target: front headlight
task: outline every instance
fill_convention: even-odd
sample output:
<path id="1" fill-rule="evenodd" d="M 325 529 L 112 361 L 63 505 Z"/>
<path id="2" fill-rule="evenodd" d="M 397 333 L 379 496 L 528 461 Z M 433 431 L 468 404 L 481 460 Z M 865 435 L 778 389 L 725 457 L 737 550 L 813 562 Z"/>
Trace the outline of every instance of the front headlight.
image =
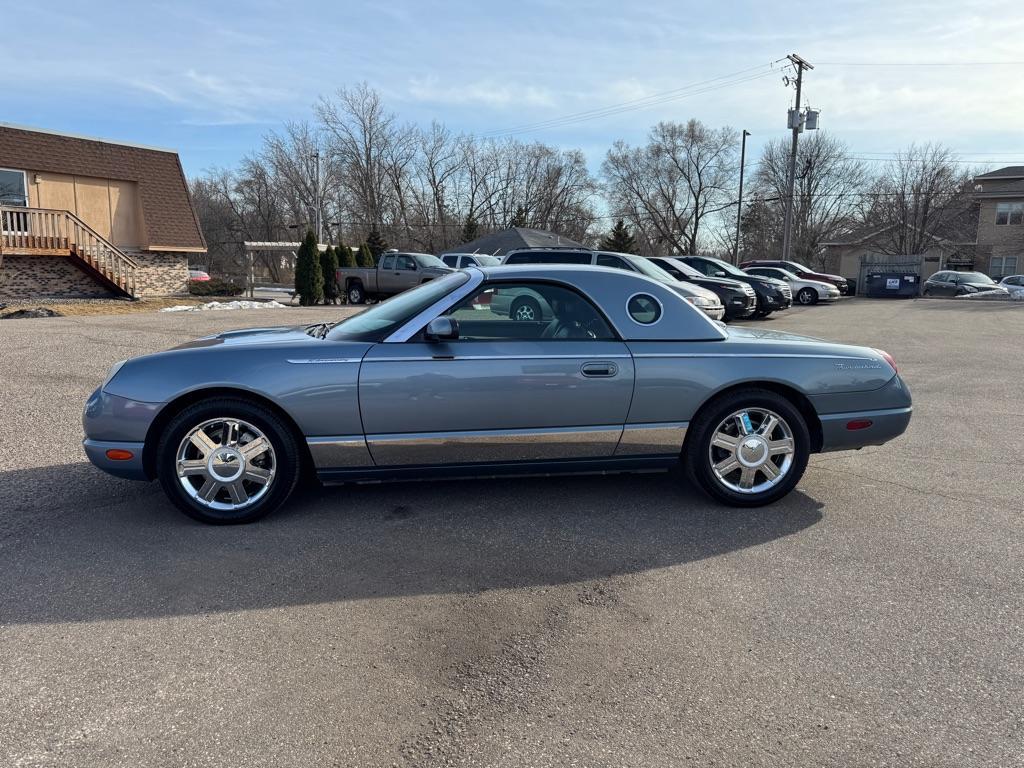
<path id="1" fill-rule="evenodd" d="M 968 293 L 975 293 L 979 290 L 978 289 L 972 286 L 964 286 L 965 292 Z"/>
<path id="2" fill-rule="evenodd" d="M 105 388 L 115 376 L 121 368 L 127 361 L 127 359 L 116 362 L 111 368 L 100 389 L 105 389 Z"/>
<path id="3" fill-rule="evenodd" d="M 716 306 L 718 302 L 715 300 L 700 296 L 693 296 L 689 297 L 686 297 L 686 300 L 695 306 L 702 308 L 708 308 Z"/>

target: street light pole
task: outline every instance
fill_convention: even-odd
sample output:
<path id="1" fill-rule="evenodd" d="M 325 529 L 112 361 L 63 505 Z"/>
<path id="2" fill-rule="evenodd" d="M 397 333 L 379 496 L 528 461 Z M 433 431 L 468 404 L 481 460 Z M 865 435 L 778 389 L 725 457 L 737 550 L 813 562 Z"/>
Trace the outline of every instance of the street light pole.
<path id="1" fill-rule="evenodd" d="M 790 127 L 792 131 L 792 141 L 787 183 L 787 190 L 782 252 L 782 260 L 789 260 L 792 243 L 793 203 L 799 135 L 802 129 L 801 104 L 802 78 L 805 70 L 813 69 L 813 66 L 796 54 L 792 54 L 787 57 L 797 69 L 795 107 L 790 113 Z"/>
<path id="2" fill-rule="evenodd" d="M 746 138 L 751 135 L 745 128 L 742 132 L 741 155 L 737 209 L 736 228 L 736 233 L 732 260 L 734 264 L 738 264 L 738 252 L 741 230 L 741 223 L 743 196 L 744 173 L 745 159 L 745 150 Z"/>
<path id="3" fill-rule="evenodd" d="M 320 174 L 320 156 L 319 151 L 314 151 L 312 155 L 314 162 L 314 194 L 315 216 L 315 232 L 318 246 L 322 241 L 322 224 L 321 205 Z"/>

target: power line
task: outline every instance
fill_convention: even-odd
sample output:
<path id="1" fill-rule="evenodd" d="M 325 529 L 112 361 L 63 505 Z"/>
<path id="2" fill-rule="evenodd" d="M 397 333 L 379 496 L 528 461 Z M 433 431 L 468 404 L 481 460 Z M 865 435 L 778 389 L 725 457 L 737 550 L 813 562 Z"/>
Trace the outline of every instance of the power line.
<path id="1" fill-rule="evenodd" d="M 523 125 L 483 132 L 481 137 L 508 135 L 564 126 L 645 108 L 755 80 L 772 75 L 778 71 L 773 68 L 776 61 L 690 84 L 682 87 L 619 103 Z"/>

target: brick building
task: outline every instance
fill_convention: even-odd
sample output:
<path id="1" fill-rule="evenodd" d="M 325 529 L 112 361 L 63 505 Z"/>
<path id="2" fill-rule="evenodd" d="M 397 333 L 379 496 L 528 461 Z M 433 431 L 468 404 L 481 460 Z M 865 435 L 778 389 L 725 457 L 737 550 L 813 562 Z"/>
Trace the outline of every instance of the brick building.
<path id="1" fill-rule="evenodd" d="M 171 151 L 0 124 L 0 297 L 75 297 L 176 295 L 187 292 L 189 260 L 201 258 L 206 246 L 177 153 Z"/>
<path id="2" fill-rule="evenodd" d="M 1024 166 L 1010 166 L 975 177 L 975 196 L 979 204 L 977 244 L 975 268 L 997 279 L 1006 276 L 1024 272 Z"/>

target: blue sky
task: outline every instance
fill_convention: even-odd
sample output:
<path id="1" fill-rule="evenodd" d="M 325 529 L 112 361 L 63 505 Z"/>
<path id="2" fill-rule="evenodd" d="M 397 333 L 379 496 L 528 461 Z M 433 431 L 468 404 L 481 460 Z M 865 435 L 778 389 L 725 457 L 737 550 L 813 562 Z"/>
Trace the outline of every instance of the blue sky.
<path id="1" fill-rule="evenodd" d="M 407 120 L 423 123 L 436 119 L 460 132 L 494 131 L 644 97 L 768 63 L 795 51 L 817 66 L 807 77 L 805 95 L 822 113 L 822 125 L 863 154 L 881 157 L 914 141 L 942 141 L 965 159 L 1024 164 L 1024 12 L 1019 0 L 982 2 L 847 1 L 794 4 L 755 2 L 556 2 L 552 0 L 505 2 L 314 1 L 266 2 L 73 2 L 52 0 L 5 5 L 1 121 L 178 149 L 187 172 L 232 165 L 258 145 L 261 135 L 287 121 L 311 117 L 313 102 L 342 85 L 366 81 L 382 93 L 391 109 Z M 595 169 L 613 140 L 640 141 L 654 122 L 690 118 L 751 130 L 751 152 L 767 139 L 785 135 L 785 113 L 792 94 L 781 83 L 782 70 L 757 79 L 636 110 L 520 135 L 584 150 Z M 1004 67 L 977 64 L 1013 61 Z"/>

